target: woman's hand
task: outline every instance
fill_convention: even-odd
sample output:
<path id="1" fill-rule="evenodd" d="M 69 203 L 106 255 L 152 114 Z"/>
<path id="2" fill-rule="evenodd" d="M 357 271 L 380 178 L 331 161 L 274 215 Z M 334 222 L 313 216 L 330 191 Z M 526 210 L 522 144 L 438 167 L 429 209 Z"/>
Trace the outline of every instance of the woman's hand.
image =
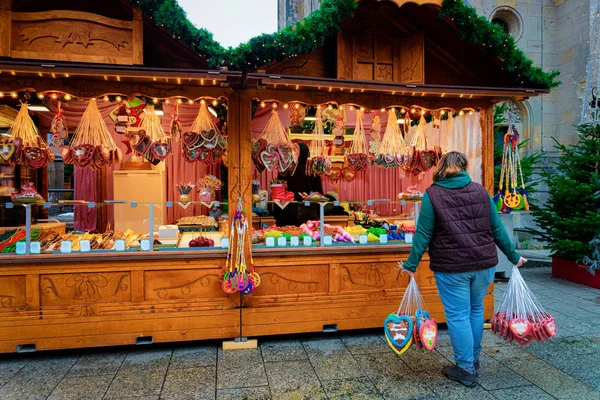
<path id="1" fill-rule="evenodd" d="M 524 263 L 525 264 L 528 260 L 523 257 L 520 257 L 520 258 L 517 264 L 516 265 L 517 268 L 521 267 Z"/>

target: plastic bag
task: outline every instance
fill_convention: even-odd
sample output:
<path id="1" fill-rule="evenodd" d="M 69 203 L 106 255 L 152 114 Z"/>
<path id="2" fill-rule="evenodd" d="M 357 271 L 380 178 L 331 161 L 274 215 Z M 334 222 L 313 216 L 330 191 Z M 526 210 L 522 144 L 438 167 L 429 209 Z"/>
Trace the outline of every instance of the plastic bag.
<path id="1" fill-rule="evenodd" d="M 420 349 L 433 350 L 436 344 L 438 335 L 438 330 L 436 321 L 431 318 L 425 307 L 424 301 L 413 275 L 412 275 L 408 286 L 398 309 L 396 313 L 389 314 L 384 323 L 384 330 L 387 341 L 391 348 L 399 355 L 403 354 L 413 343 Z"/>
<path id="2" fill-rule="evenodd" d="M 556 336 L 557 328 L 554 318 L 547 312 L 544 309 L 525 282 L 517 267 L 513 267 L 512 275 L 508 283 L 500 308 L 494 315 L 491 322 L 493 332 L 512 343 L 513 341 L 522 346 L 527 346 L 534 340 L 542 342 Z"/>

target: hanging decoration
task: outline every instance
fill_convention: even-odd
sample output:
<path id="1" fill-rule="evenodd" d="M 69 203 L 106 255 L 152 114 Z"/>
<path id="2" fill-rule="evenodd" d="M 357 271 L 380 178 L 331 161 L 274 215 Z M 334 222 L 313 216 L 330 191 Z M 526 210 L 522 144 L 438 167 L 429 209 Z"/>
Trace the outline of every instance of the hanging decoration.
<path id="1" fill-rule="evenodd" d="M 339 108 L 336 122 L 334 123 L 333 132 L 334 137 L 333 142 L 334 146 L 340 147 L 344 146 L 344 140 L 345 131 L 344 120 L 343 109 Z"/>
<path id="2" fill-rule="evenodd" d="M 88 168 L 99 169 L 106 165 L 122 162 L 122 154 L 120 149 L 116 145 L 111 135 L 97 106 L 96 101 L 90 100 L 77 128 L 76 128 L 74 136 L 69 146 L 62 149 L 62 157 L 66 164 L 73 164 L 79 167 Z"/>
<path id="3" fill-rule="evenodd" d="M 498 193 L 493 197 L 498 210 L 504 213 L 509 213 L 513 210 L 522 210 L 529 211 L 529 205 L 528 196 L 524 181 L 521 164 L 519 146 L 519 136 L 514 130 L 511 122 L 509 122 L 508 130 L 504 137 L 503 155 L 502 162 Z M 517 184 L 520 177 L 521 185 Z"/>
<path id="4" fill-rule="evenodd" d="M 50 132 L 53 136 L 51 141 L 61 145 L 62 141 L 68 138 L 68 129 L 66 119 L 63 114 L 61 105 L 63 104 L 59 101 L 55 113 L 55 115 L 51 123 Z"/>
<path id="5" fill-rule="evenodd" d="M 242 206 L 241 196 L 239 196 L 237 208 L 231 222 L 231 227 L 229 231 L 229 241 L 230 245 L 228 251 L 226 263 L 220 275 L 220 280 L 223 291 L 228 294 L 232 294 L 238 291 L 246 295 L 251 293 L 261 284 L 261 279 L 259 275 L 255 270 L 252 255 L 251 244 L 245 243 L 248 236 L 248 221 Z M 248 249 L 248 257 L 245 256 Z M 247 260 L 251 262 L 247 266 Z"/>
<path id="6" fill-rule="evenodd" d="M 300 150 L 298 144 L 292 142 L 288 133 L 284 128 L 281 122 L 277 111 L 274 107 L 271 113 L 271 117 L 258 139 L 252 141 L 252 157 L 255 165 L 259 173 L 265 170 L 277 170 L 282 174 L 293 175 L 296 169 Z"/>
<path id="7" fill-rule="evenodd" d="M 304 119 L 306 112 L 306 108 L 297 103 L 290 107 L 289 108 L 289 128 L 291 133 L 303 133 L 302 120 Z"/>
<path id="8" fill-rule="evenodd" d="M 208 175 L 198 181 L 196 185 L 199 196 L 201 202 L 210 207 L 212 207 L 212 203 L 215 201 L 216 193 L 217 191 L 221 190 L 223 183 L 216 176 L 212 175 Z"/>
<path id="9" fill-rule="evenodd" d="M 227 136 L 223 135 L 214 122 L 208 110 L 208 104 L 202 99 L 198 115 L 192 125 L 190 131 L 184 133 L 182 137 L 182 153 L 185 160 L 191 163 L 196 162 L 200 162 L 207 166 L 221 163 L 226 152 L 227 140 Z"/>
<path id="10" fill-rule="evenodd" d="M 332 164 L 331 159 L 327 156 L 327 152 L 325 142 L 325 136 L 323 122 L 322 120 L 321 107 L 317 107 L 314 133 L 314 137 L 311 141 L 309 151 L 311 153 L 306 165 L 306 173 L 309 175 L 326 175 L 330 173 L 332 169 Z"/>
<path id="11" fill-rule="evenodd" d="M 172 140 L 179 141 L 181 137 L 183 130 L 181 121 L 179 113 L 179 104 L 176 102 L 174 106 L 173 111 L 171 115 L 170 130 L 170 136 Z"/>
<path id="12" fill-rule="evenodd" d="M 405 141 L 400 130 L 395 111 L 393 109 L 388 111 L 388 118 L 386 128 L 380 147 L 379 152 L 375 154 L 374 163 L 380 167 L 391 168 L 401 167 L 407 165 L 409 162 L 409 152 Z"/>
<path id="13" fill-rule="evenodd" d="M 411 139 L 410 148 L 410 159 L 408 164 L 404 164 L 404 168 L 409 172 L 411 172 L 420 179 L 424 178 L 424 173 L 437 165 L 442 156 L 442 149 L 437 145 L 433 148 L 428 148 L 427 144 L 426 131 L 427 125 L 423 112 L 422 114 L 419 123 Z"/>
<path id="14" fill-rule="evenodd" d="M 15 119 L 14 123 L 8 131 L 8 137 L 2 136 L 0 139 L 0 165 L 9 166 L 22 165 L 27 168 L 32 169 L 36 169 L 44 167 L 50 162 L 54 161 L 54 155 L 44 141 L 29 114 L 27 103 L 21 103 L 21 107 Z"/>
<path id="15" fill-rule="evenodd" d="M 121 102 L 118 106 L 115 113 L 115 133 L 120 134 L 126 134 L 129 126 L 129 110 L 125 102 Z"/>
<path id="16" fill-rule="evenodd" d="M 356 172 L 363 171 L 368 168 L 370 163 L 368 151 L 368 146 L 364 131 L 363 118 L 364 111 L 361 109 L 356 109 L 356 124 L 353 137 L 353 142 L 349 152 L 345 156 L 345 163 L 348 168 Z"/>
<path id="17" fill-rule="evenodd" d="M 407 351 L 410 346 L 414 343 L 418 349 L 424 349 L 430 351 L 434 350 L 437 341 L 438 333 L 438 329 L 436 321 L 432 319 L 425 307 L 425 303 L 417 284 L 413 274 L 411 275 L 409 284 L 406 290 L 399 307 L 396 313 L 389 314 L 384 323 L 384 330 L 387 342 L 395 353 L 400 355 Z"/>
<path id="18" fill-rule="evenodd" d="M 381 128 L 380 113 L 379 111 L 375 111 L 371 124 L 370 133 L 371 140 L 369 146 L 369 150 L 370 154 L 375 154 L 379 153 L 379 149 L 381 145 Z"/>
<path id="19" fill-rule="evenodd" d="M 491 326 L 492 332 L 512 343 L 515 342 L 521 346 L 526 346 L 535 340 L 542 342 L 556 336 L 557 330 L 557 325 L 555 320 L 552 315 L 546 312 L 531 290 L 530 290 L 516 266 L 514 266 L 500 307 L 491 320 Z"/>
<path id="20" fill-rule="evenodd" d="M 135 132 L 130 135 L 130 143 L 137 155 L 143 156 L 150 162 L 155 165 L 161 161 L 165 160 L 172 150 L 171 140 L 165 133 L 161 125 L 161 121 L 159 117 L 156 113 L 153 105 L 147 105 L 143 116 L 141 126 L 139 131 Z"/>

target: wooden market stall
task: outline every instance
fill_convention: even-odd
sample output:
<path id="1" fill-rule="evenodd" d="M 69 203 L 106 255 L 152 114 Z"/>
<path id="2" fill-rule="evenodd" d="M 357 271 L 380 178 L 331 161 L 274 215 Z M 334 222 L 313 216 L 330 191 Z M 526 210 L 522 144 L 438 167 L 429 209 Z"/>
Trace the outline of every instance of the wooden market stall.
<path id="1" fill-rule="evenodd" d="M 163 99 L 226 98 L 227 104 L 228 199 L 234 205 L 240 197 L 246 210 L 252 209 L 251 182 L 255 175 L 251 152 L 253 110 L 257 103 L 300 103 L 312 106 L 329 104 L 358 106 L 373 110 L 391 107 L 425 110 L 477 110 L 481 116 L 482 184 L 493 191 L 493 104 L 508 99 L 521 99 L 548 92 L 544 89 L 519 87 L 504 73 L 500 59 L 488 56 L 482 48 L 464 43 L 459 37 L 455 22 L 438 18 L 440 2 L 428 3 L 361 1 L 352 18 L 345 18 L 338 33 L 312 52 L 240 72 L 208 69 L 208 62 L 171 37 L 171 33 L 127 1 L 114 1 L 116 7 L 101 7 L 94 2 L 73 6 L 70 1 L 60 3 L 66 11 L 49 11 L 45 2 L 34 0 L 16 3 L 0 0 L 0 40 L 0 71 L 1 93 L 65 93 L 81 99 L 101 98 L 108 94 Z M 0 352 L 6 352 L 252 336 L 380 327 L 386 315 L 397 308 L 408 281 L 397 269 L 397 262 L 408 257 L 410 244 L 367 246 L 255 249 L 252 256 L 263 283 L 250 296 L 223 293 L 218 279 L 226 258 L 227 250 L 213 249 L 198 251 L 148 251 L 102 254 L 0 255 Z M 427 255 L 415 275 L 432 316 L 439 321 L 445 320 Z M 486 319 L 493 314 L 493 292 L 491 287 L 485 302 Z M 108 178 L 98 171 L 97 185 Z M 69 35 L 49 33 L 68 31 L 66 25 L 73 27 Z"/>

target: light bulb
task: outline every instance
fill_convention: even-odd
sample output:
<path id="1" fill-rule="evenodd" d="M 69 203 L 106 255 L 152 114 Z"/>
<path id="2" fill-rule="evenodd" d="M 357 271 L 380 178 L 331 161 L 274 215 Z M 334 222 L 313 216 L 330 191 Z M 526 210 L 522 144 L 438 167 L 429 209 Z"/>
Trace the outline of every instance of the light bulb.
<path id="1" fill-rule="evenodd" d="M 260 105 L 261 108 L 265 108 L 266 106 L 267 105 L 263 102 L 261 102 Z"/>
<path id="2" fill-rule="evenodd" d="M 109 97 L 108 96 L 104 96 L 104 98 L 103 98 L 105 102 L 108 102 L 109 101 Z"/>
<path id="3" fill-rule="evenodd" d="M 72 95 L 66 94 L 65 94 L 64 98 L 66 101 L 70 101 L 72 97 L 70 96 Z"/>
<path id="4" fill-rule="evenodd" d="M 39 95 L 38 93 L 38 98 L 41 99 L 45 98 L 44 97 L 44 94 L 40 93 Z"/>
<path id="5" fill-rule="evenodd" d="M 153 98 L 153 103 L 156 104 L 158 103 L 158 99 L 157 98 Z"/>
<path id="6" fill-rule="evenodd" d="M 116 99 L 117 102 L 121 102 L 122 100 L 121 96 L 117 96 Z"/>
<path id="7" fill-rule="evenodd" d="M 212 105 L 216 107 L 218 105 L 218 101 L 215 99 L 214 101 L 213 99 Z"/>

